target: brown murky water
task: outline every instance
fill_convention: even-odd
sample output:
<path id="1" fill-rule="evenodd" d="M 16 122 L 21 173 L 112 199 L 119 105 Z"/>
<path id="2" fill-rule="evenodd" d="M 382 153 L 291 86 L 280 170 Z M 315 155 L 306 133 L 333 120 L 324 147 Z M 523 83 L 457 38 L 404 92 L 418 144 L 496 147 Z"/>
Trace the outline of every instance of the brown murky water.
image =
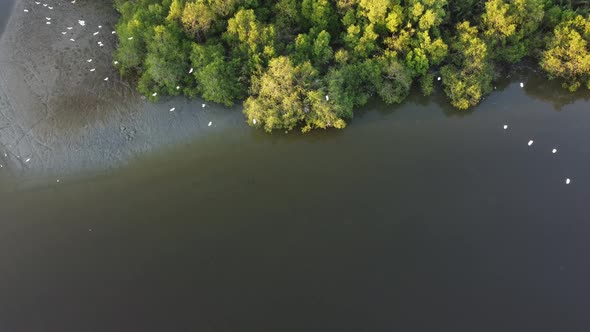
<path id="1" fill-rule="evenodd" d="M 0 176 L 0 330 L 9 332 L 48 331 L 429 331 L 584 331 L 590 324 L 589 308 L 590 198 L 590 116 L 587 92 L 571 96 L 533 73 L 516 72 L 473 112 L 457 114 L 438 96 L 427 98 L 416 96 L 402 106 L 368 105 L 344 131 L 264 135 L 241 124 L 241 114 L 233 114 L 234 123 L 184 144 L 138 158 L 125 167 L 87 175 L 34 182 L 46 184 L 30 186 L 30 177 Z"/>

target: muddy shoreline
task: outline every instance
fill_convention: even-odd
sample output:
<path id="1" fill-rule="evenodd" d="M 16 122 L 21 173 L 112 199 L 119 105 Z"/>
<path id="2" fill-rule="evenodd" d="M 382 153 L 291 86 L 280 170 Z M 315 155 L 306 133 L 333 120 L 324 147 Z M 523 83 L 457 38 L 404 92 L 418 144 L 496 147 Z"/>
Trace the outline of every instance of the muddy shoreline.
<path id="1" fill-rule="evenodd" d="M 51 10 L 30 0 L 17 0 L 0 41 L 0 166 L 0 172 L 12 176 L 25 175 L 49 178 L 116 168 L 139 156 L 213 132 L 238 127 L 248 130 L 238 106 L 231 108 L 208 104 L 205 108 L 201 107 L 202 101 L 182 98 L 165 98 L 157 104 L 148 103 L 126 82 L 122 80 L 112 62 L 112 55 L 118 39 L 112 32 L 117 21 L 117 14 L 109 0 L 71 2 L 63 1 L 49 3 Z M 85 26 L 79 25 L 78 20 L 84 20 Z M 173 107 L 177 109 L 173 112 L 168 111 Z"/>

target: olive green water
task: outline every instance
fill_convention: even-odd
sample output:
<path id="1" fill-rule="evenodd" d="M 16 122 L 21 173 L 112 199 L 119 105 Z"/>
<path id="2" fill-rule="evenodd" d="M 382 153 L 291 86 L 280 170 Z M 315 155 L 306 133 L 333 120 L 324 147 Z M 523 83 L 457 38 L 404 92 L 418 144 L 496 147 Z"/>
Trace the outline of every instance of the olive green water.
<path id="1" fill-rule="evenodd" d="M 87 178 L 78 178 L 36 188 L 8 190 L 2 194 L 2 222 L 0 226 L 0 325 L 3 331 L 411 331 L 442 330 L 465 331 L 576 331 L 588 326 L 590 229 L 587 201 L 590 193 L 589 103 L 579 96 L 574 101 L 534 75 L 515 78 L 469 115 L 455 116 L 437 97 L 426 100 L 416 97 L 400 107 L 371 105 L 343 131 L 267 135 L 242 126 L 215 132 L 191 143 L 134 161 L 127 167 Z M 556 101 L 562 96 L 560 111 L 544 99 Z M 517 87 L 520 80 L 528 82 L 524 90 Z"/>

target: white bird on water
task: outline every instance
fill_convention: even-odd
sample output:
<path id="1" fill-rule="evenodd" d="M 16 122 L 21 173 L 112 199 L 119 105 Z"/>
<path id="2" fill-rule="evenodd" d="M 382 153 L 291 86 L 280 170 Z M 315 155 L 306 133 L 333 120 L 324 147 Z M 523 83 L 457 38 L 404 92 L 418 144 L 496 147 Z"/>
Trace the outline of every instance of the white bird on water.
<path id="1" fill-rule="evenodd" d="M 31 159 L 32 158 L 27 158 L 25 161 L 25 163 L 28 163 Z"/>
<path id="2" fill-rule="evenodd" d="M 28 13 L 30 11 L 28 9 L 24 9 L 24 12 Z"/>
<path id="3" fill-rule="evenodd" d="M 72 38 L 71 37 L 70 41 L 74 42 L 76 41 Z"/>
<path id="4" fill-rule="evenodd" d="M 508 125 L 505 124 L 503 127 L 504 130 L 508 129 Z"/>
<path id="5" fill-rule="evenodd" d="M 47 4 L 43 4 L 44 7 L 47 7 Z"/>
<path id="6" fill-rule="evenodd" d="M 46 24 L 49 25 L 52 23 L 49 21 L 47 21 Z"/>
<path id="7" fill-rule="evenodd" d="M 104 81 L 108 81 L 109 79 L 107 76 L 104 80 Z"/>
<path id="8" fill-rule="evenodd" d="M 190 75 L 193 71 L 193 68 L 190 68 L 189 73 Z"/>
<path id="9" fill-rule="evenodd" d="M 71 1 L 72 4 L 75 4 L 76 2 L 76 0 Z"/>
<path id="10" fill-rule="evenodd" d="M 85 60 L 89 63 L 93 61 L 93 60 L 94 59 L 92 59 Z"/>
<path id="11" fill-rule="evenodd" d="M 38 4 L 42 4 L 39 2 L 35 2 L 35 4 L 40 5 Z"/>
<path id="12" fill-rule="evenodd" d="M 49 21 L 52 19 L 50 17 L 46 17 L 46 20 Z"/>
<path id="13" fill-rule="evenodd" d="M 522 88 L 524 87 L 524 83 L 522 81 L 520 84 L 521 89 Z"/>
<path id="14" fill-rule="evenodd" d="M 565 182 L 566 184 L 570 184 L 571 183 L 571 179 L 570 178 L 566 178 Z"/>
<path id="15" fill-rule="evenodd" d="M 535 141 L 531 140 L 528 142 L 528 146 L 532 146 L 534 142 Z"/>
<path id="16" fill-rule="evenodd" d="M 102 27 L 102 25 L 99 25 L 98 28 L 101 29 Z"/>
<path id="17" fill-rule="evenodd" d="M 202 108 L 205 108 L 206 106 L 207 105 L 203 103 L 202 106 Z"/>
<path id="18" fill-rule="evenodd" d="M 86 24 L 84 20 L 80 20 L 78 21 L 79 25 L 84 26 L 86 25 L 84 24 Z"/>
<path id="19" fill-rule="evenodd" d="M 91 71 L 89 72 L 94 72 L 95 70 L 95 68 L 93 68 L 89 70 Z"/>
<path id="20" fill-rule="evenodd" d="M 552 151 L 553 154 L 557 153 L 557 149 L 555 147 Z"/>
<path id="21" fill-rule="evenodd" d="M 116 31 L 112 31 L 112 34 L 116 34 Z"/>
<path id="22" fill-rule="evenodd" d="M 94 37 L 95 36 L 99 34 L 98 30 L 97 32 L 93 33 Z"/>
<path id="23" fill-rule="evenodd" d="M 72 27 L 67 27 L 67 30 L 72 30 L 74 28 Z"/>
<path id="24" fill-rule="evenodd" d="M 47 7 L 51 10 L 54 8 L 50 6 L 51 7 Z"/>
<path id="25" fill-rule="evenodd" d="M 156 92 L 152 94 L 153 97 L 157 96 L 157 92 Z"/>
<path id="26" fill-rule="evenodd" d="M 212 124 L 212 121 L 211 120 L 208 124 L 209 128 Z"/>
<path id="27" fill-rule="evenodd" d="M 173 108 L 172 108 L 168 111 L 173 112 L 175 111 L 175 110 L 174 106 Z"/>
<path id="28" fill-rule="evenodd" d="M 64 35 L 68 33 L 67 32 L 61 32 L 63 36 Z"/>

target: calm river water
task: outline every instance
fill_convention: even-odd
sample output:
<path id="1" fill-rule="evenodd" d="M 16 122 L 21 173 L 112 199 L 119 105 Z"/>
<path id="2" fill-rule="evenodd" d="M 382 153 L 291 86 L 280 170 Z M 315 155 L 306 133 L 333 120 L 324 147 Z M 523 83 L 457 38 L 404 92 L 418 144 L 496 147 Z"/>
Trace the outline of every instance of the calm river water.
<path id="1" fill-rule="evenodd" d="M 368 105 L 346 130 L 268 135 L 243 126 L 221 130 L 156 155 L 145 156 L 122 169 L 28 189 L 7 189 L 28 179 L 0 179 L 0 248 L 0 330 L 4 332 L 60 331 L 462 331 L 586 331 L 590 326 L 590 205 L 590 118 L 588 94 L 571 96 L 533 73 L 515 73 L 473 112 L 460 115 L 450 110 L 443 99 L 414 97 L 402 106 Z"/>

